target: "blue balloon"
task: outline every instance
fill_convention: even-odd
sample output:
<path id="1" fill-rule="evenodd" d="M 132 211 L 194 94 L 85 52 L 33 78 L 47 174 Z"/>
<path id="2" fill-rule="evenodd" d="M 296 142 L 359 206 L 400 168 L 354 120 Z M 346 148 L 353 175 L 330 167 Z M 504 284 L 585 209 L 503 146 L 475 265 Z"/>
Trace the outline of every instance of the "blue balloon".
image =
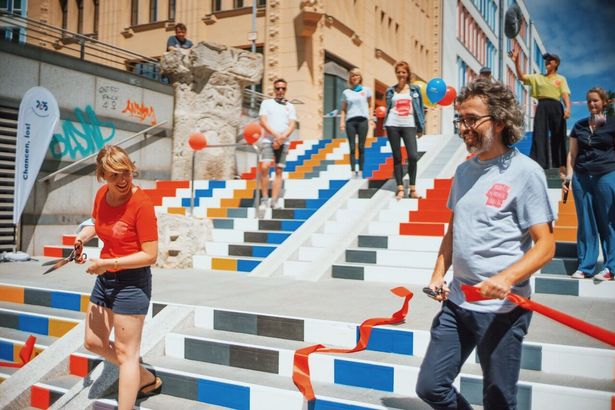
<path id="1" fill-rule="evenodd" d="M 427 87 L 426 92 L 428 97 L 431 102 L 435 104 L 439 102 L 439 101 L 443 99 L 446 93 L 446 85 L 444 81 L 440 78 L 436 77 L 431 80 L 427 83 Z"/>

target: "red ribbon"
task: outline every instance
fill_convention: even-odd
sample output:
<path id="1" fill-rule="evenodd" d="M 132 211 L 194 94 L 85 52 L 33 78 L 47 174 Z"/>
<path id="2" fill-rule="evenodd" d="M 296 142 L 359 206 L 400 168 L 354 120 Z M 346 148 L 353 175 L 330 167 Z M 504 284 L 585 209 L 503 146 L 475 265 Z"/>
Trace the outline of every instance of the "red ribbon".
<path id="1" fill-rule="evenodd" d="M 26 364 L 32 359 L 34 347 L 36 341 L 35 337 L 31 335 L 27 340 L 22 348 L 20 352 L 20 358 L 22 361 L 21 363 L 13 362 L 0 362 L 0 367 L 19 368 L 23 367 Z"/>
<path id="2" fill-rule="evenodd" d="M 402 323 L 407 315 L 409 302 L 413 295 L 411 291 L 404 287 L 391 288 L 391 292 L 396 295 L 405 298 L 402 307 L 389 318 L 373 318 L 365 320 L 359 327 L 359 340 L 353 349 L 328 348 L 321 344 L 310 346 L 297 350 L 294 356 L 293 381 L 308 402 L 316 399 L 311 382 L 308 358 L 310 354 L 315 352 L 326 353 L 351 353 L 363 350 L 367 347 L 371 333 L 372 327 L 377 326 Z"/>
<path id="3" fill-rule="evenodd" d="M 591 324 L 569 315 L 528 299 L 515 294 L 510 293 L 506 298 L 511 302 L 525 309 L 539 313 L 564 325 L 570 327 L 591 337 L 599 340 L 612 346 L 615 346 L 615 332 L 610 331 L 595 325 Z M 467 285 L 461 285 L 461 288 L 465 295 L 467 302 L 473 302 L 489 299 L 480 294 L 480 288 Z"/>

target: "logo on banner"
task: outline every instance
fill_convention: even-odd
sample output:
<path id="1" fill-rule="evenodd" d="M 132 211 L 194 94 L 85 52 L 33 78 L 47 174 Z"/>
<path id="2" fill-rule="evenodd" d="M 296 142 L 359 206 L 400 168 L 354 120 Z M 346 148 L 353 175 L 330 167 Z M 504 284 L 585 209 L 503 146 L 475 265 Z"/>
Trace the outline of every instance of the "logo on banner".
<path id="1" fill-rule="evenodd" d="M 45 117 L 49 116 L 49 109 L 48 102 L 44 100 L 36 100 L 35 106 L 33 108 L 34 113 L 38 116 L 41 117 Z"/>

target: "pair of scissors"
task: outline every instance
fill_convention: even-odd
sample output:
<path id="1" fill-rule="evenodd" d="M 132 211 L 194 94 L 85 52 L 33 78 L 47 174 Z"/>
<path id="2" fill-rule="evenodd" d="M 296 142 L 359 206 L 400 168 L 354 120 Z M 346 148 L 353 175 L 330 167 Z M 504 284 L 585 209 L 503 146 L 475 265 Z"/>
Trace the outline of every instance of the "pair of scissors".
<path id="1" fill-rule="evenodd" d="M 42 266 L 54 265 L 42 274 L 44 275 L 58 269 L 58 268 L 62 267 L 70 262 L 74 261 L 79 264 L 85 263 L 87 259 L 87 254 L 82 252 L 83 248 L 82 244 L 77 244 L 68 257 L 62 259 L 56 260 L 48 261 L 42 264 Z"/>

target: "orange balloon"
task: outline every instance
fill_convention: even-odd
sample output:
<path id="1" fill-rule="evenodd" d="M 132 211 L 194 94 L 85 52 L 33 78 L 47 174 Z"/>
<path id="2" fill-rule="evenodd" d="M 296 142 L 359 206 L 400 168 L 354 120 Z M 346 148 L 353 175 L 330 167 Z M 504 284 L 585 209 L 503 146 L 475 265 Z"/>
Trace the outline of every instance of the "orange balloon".
<path id="1" fill-rule="evenodd" d="M 379 106 L 375 109 L 375 113 L 376 117 L 381 119 L 385 117 L 386 115 L 386 107 L 384 106 Z"/>
<path id="2" fill-rule="evenodd" d="M 257 142 L 260 138 L 262 133 L 262 128 L 258 122 L 253 122 L 248 124 L 244 128 L 244 137 L 245 141 L 249 144 L 253 144 Z"/>
<path id="3" fill-rule="evenodd" d="M 207 141 L 205 136 L 202 132 L 198 131 L 193 131 L 189 136 L 188 142 L 192 150 L 196 151 L 200 151 L 201 150 L 207 146 Z"/>

